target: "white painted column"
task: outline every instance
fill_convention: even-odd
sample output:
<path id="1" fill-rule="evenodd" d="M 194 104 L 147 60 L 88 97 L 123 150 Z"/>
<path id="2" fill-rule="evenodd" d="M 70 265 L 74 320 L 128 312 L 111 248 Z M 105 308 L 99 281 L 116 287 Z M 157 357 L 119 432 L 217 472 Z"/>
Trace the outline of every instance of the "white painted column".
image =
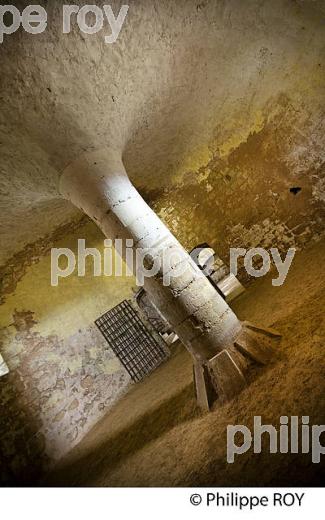
<path id="1" fill-rule="evenodd" d="M 242 381 L 243 377 L 238 367 L 243 359 L 234 347 L 234 342 L 242 328 L 240 322 L 224 300 L 220 296 L 173 235 L 146 203 L 131 183 L 127 175 L 119 154 L 96 152 L 82 157 L 70 166 L 63 172 L 60 183 L 60 190 L 63 196 L 71 201 L 94 220 L 102 230 L 105 236 L 112 239 L 132 239 L 135 249 L 143 248 L 149 252 L 147 259 L 147 267 L 160 265 L 159 270 L 154 276 L 145 278 L 144 287 L 152 300 L 172 327 L 198 364 L 203 365 L 219 353 L 227 351 L 226 361 L 233 364 Z M 164 283 L 170 274 L 170 282 L 167 287 Z"/>

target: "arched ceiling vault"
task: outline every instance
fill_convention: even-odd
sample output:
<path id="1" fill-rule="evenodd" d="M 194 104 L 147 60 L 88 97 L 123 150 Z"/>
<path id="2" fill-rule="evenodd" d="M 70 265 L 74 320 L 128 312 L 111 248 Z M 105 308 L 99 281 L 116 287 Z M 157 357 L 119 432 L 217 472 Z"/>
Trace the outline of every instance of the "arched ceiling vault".
<path id="1" fill-rule="evenodd" d="M 251 136 L 260 132 L 273 120 L 287 113 L 293 138 L 300 133 L 308 144 L 308 154 L 318 162 L 324 132 L 320 128 L 324 99 L 324 5 L 322 1 L 262 0 L 214 0 L 201 2 L 197 0 L 129 0 L 129 12 L 117 42 L 111 45 L 104 43 L 104 31 L 94 35 L 85 35 L 74 26 L 72 34 L 61 34 L 61 2 L 46 3 L 49 17 L 48 29 L 42 34 L 34 37 L 21 31 L 6 38 L 0 48 L 0 166 L 1 264 L 26 244 L 37 239 L 79 214 L 69 202 L 62 200 L 58 192 L 58 179 L 64 168 L 85 152 L 108 147 L 121 150 L 130 179 L 149 197 L 173 183 L 179 184 L 200 175 L 200 169 L 231 153 Z M 292 166 L 303 165 L 298 147 L 292 159 Z M 116 13 L 121 3 L 111 2 Z M 96 1 L 98 6 L 108 2 Z"/>

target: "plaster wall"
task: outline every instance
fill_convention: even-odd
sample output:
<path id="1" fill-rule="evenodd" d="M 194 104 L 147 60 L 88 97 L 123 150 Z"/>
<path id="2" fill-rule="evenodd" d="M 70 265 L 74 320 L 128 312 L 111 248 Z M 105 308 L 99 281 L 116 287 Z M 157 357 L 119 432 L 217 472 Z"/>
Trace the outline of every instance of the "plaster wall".
<path id="1" fill-rule="evenodd" d="M 35 477 L 75 445 L 86 433 L 126 391 L 130 383 L 130 378 L 94 324 L 94 320 L 124 299 L 131 297 L 134 278 L 125 276 L 120 278 L 92 277 L 92 262 L 87 260 L 86 276 L 82 278 L 75 275 L 60 280 L 57 287 L 50 287 L 50 254 L 48 253 L 35 260 L 22 274 L 13 292 L 7 294 L 4 302 L 0 307 L 0 351 L 9 368 L 10 374 L 0 377 L 0 479 L 3 483 L 31 481 L 31 472 Z M 67 247 L 76 252 L 78 238 L 85 238 L 87 247 L 97 247 L 103 253 L 103 235 L 93 223 L 86 223 L 59 241 L 53 240 L 52 247 Z"/>

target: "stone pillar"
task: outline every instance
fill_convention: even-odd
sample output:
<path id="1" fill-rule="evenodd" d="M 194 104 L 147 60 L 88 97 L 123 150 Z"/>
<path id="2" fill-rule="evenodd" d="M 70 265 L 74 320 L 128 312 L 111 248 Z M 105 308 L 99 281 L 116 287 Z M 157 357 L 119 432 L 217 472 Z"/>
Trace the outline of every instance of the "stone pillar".
<path id="1" fill-rule="evenodd" d="M 245 381 L 242 371 L 246 365 L 244 358 L 235 346 L 235 341 L 243 331 L 242 324 L 224 300 L 216 291 L 173 235 L 146 203 L 131 183 L 118 153 L 96 152 L 84 156 L 71 165 L 63 172 L 60 182 L 60 190 L 63 196 L 71 201 L 94 220 L 107 238 L 125 240 L 128 247 L 132 243 L 135 250 L 139 252 L 141 248 L 146 269 L 156 273 L 144 279 L 144 287 L 151 299 L 172 327 L 193 357 L 197 397 L 201 407 L 208 410 L 211 392 L 226 399 L 232 397 L 244 387 Z M 128 267 L 134 270 L 134 264 Z"/>

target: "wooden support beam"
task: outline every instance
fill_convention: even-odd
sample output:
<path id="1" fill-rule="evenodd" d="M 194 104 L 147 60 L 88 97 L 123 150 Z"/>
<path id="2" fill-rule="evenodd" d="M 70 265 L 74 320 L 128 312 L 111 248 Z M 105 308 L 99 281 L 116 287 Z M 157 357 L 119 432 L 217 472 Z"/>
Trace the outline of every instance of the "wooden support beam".
<path id="1" fill-rule="evenodd" d="M 244 376 L 239 368 L 227 350 L 223 350 L 218 354 L 208 361 L 207 365 L 208 367 L 212 383 L 217 392 L 220 399 L 225 402 L 233 398 L 243 390 L 246 386 L 246 381 Z"/>

